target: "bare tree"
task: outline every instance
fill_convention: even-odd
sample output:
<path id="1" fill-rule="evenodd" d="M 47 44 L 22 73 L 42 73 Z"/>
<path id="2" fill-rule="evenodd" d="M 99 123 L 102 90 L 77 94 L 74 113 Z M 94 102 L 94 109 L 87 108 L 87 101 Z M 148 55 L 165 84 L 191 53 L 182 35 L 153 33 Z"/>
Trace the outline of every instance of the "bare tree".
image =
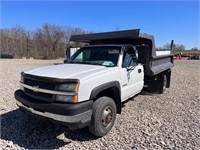
<path id="1" fill-rule="evenodd" d="M 64 31 L 61 26 L 55 25 L 44 24 L 42 30 L 43 36 L 45 39 L 46 43 L 51 50 L 51 53 L 54 55 L 50 56 L 53 58 L 57 53 L 56 54 L 57 48 L 57 47 L 59 43 L 64 36 Z"/>
<path id="2" fill-rule="evenodd" d="M 58 25 L 44 24 L 42 27 L 35 30 L 27 30 L 21 26 L 15 26 L 11 28 L 5 29 L 0 29 L 0 45 L 1 51 L 2 53 L 6 53 L 15 54 L 15 56 L 19 58 L 26 57 L 28 58 L 31 57 L 42 59 L 51 59 L 55 58 L 64 57 L 64 51 L 69 45 L 69 40 L 72 34 L 73 35 L 89 33 L 91 33 L 92 32 L 84 31 L 82 28 L 64 27 Z"/>
<path id="3" fill-rule="evenodd" d="M 176 44 L 175 50 L 185 50 L 185 46 L 181 44 Z"/>
<path id="4" fill-rule="evenodd" d="M 165 49 L 170 49 L 171 48 L 171 44 L 167 43 L 162 47 Z"/>
<path id="5" fill-rule="evenodd" d="M 185 50 L 185 46 L 182 44 L 173 44 L 173 50 L 176 51 L 180 51 Z M 167 50 L 171 49 L 171 44 L 167 43 L 162 47 L 157 48 L 157 50 Z"/>
<path id="6" fill-rule="evenodd" d="M 191 48 L 190 50 L 194 51 L 198 51 L 198 48 L 196 47 Z"/>

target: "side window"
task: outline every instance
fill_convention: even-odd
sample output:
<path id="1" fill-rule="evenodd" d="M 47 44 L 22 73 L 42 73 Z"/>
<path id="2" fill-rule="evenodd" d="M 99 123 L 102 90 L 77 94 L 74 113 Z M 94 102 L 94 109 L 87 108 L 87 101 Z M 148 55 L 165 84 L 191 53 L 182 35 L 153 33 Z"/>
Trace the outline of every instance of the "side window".
<path id="1" fill-rule="evenodd" d="M 136 63 L 136 56 L 135 52 L 133 48 L 129 48 L 125 50 L 127 51 L 124 53 L 124 54 L 122 67 L 125 68 L 129 67 L 130 66 L 134 66 Z"/>

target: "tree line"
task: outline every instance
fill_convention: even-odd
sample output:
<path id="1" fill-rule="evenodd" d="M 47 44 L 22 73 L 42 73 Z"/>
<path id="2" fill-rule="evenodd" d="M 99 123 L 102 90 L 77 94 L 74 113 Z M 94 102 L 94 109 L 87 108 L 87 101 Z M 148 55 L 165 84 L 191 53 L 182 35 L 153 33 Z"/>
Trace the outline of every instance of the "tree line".
<path id="1" fill-rule="evenodd" d="M 173 44 L 173 49 L 175 52 L 178 51 L 182 51 L 186 50 L 185 46 L 182 44 Z M 171 49 L 171 44 L 167 43 L 163 46 L 156 49 L 159 50 L 166 50 Z M 197 51 L 198 51 L 198 48 L 196 47 L 194 47 L 188 50 Z"/>
<path id="2" fill-rule="evenodd" d="M 1 53 L 6 53 L 15 55 L 15 58 L 22 58 L 24 57 L 29 58 L 31 57 L 37 59 L 54 59 L 62 57 L 66 56 L 65 55 L 65 50 L 68 46 L 71 35 L 83 34 L 87 33 L 91 33 L 91 31 L 86 31 L 81 28 L 77 27 L 65 27 L 58 25 L 44 24 L 43 26 L 35 30 L 28 30 L 21 26 L 16 26 L 11 28 L 1 29 L 0 30 L 0 45 Z"/>
<path id="3" fill-rule="evenodd" d="M 69 42 L 71 35 L 84 34 L 88 33 L 92 33 L 92 31 L 86 31 L 81 28 L 77 27 L 64 27 L 59 25 L 51 24 L 45 24 L 41 27 L 34 30 L 28 30 L 21 26 L 15 26 L 10 28 L 0 29 L 0 47 L 1 53 L 4 53 L 11 54 L 15 55 L 15 58 L 22 58 L 24 57 L 29 58 L 31 57 L 37 59 L 54 59 L 62 57 L 64 57 L 66 48 L 69 46 Z M 181 50 L 185 50 L 185 46 L 181 44 L 174 44 L 174 45 L 173 49 L 176 51 Z M 162 47 L 157 48 L 157 50 L 170 49 L 171 45 L 167 43 Z M 193 48 L 190 50 L 198 50 L 197 48 Z M 117 25 L 116 30 L 116 32 L 119 28 Z"/>

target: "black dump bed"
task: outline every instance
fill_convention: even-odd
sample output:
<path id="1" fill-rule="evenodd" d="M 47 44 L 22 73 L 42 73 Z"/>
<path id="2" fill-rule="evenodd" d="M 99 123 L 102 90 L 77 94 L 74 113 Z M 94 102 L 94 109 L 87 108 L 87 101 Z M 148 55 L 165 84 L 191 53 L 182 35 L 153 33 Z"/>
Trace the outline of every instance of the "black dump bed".
<path id="1" fill-rule="evenodd" d="M 173 67 L 173 58 L 172 53 L 165 55 L 163 55 L 157 56 L 155 47 L 154 38 L 152 35 L 142 34 L 140 33 L 140 29 L 136 29 L 132 30 L 128 30 L 120 31 L 109 32 L 97 33 L 78 35 L 72 35 L 70 41 L 72 41 L 82 43 L 89 43 L 90 45 L 111 44 L 130 44 L 135 45 L 138 51 L 138 62 L 143 64 L 144 66 L 145 71 L 145 75 L 150 76 L 152 76 L 160 73 Z"/>

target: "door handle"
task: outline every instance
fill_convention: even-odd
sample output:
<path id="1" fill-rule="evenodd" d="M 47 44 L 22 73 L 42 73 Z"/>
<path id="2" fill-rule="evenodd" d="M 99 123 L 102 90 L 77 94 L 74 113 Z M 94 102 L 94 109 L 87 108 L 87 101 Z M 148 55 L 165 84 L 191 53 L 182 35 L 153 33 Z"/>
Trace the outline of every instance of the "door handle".
<path id="1" fill-rule="evenodd" d="M 138 69 L 138 73 L 141 73 L 143 71 L 140 69 Z"/>

